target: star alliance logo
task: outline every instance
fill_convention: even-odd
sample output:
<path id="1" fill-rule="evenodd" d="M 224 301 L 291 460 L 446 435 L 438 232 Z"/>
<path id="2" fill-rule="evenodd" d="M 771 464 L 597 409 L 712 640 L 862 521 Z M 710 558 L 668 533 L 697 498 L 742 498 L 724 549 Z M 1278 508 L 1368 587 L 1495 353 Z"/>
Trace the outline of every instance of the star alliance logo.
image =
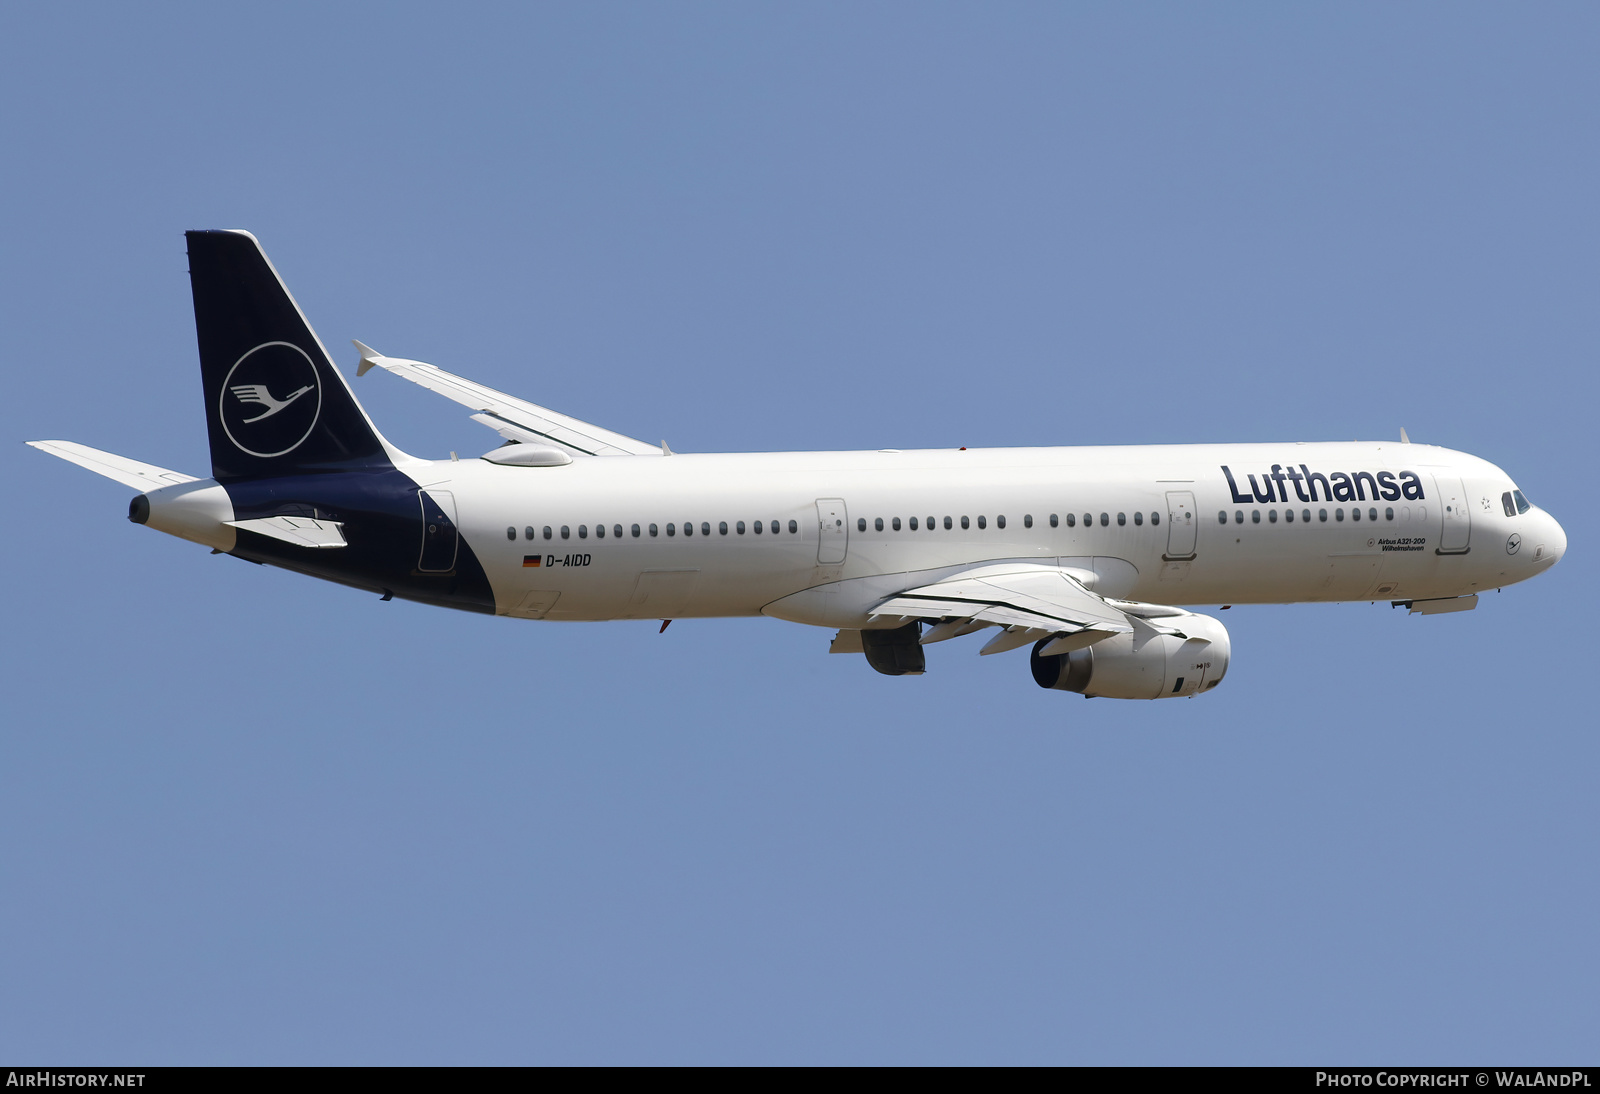
<path id="1" fill-rule="evenodd" d="M 219 394 L 218 417 L 226 435 L 241 452 L 260 458 L 275 458 L 294 451 L 310 436 L 320 416 L 321 392 L 318 371 L 308 353 L 290 342 L 276 341 L 260 344 L 240 357 L 226 377 Z"/>

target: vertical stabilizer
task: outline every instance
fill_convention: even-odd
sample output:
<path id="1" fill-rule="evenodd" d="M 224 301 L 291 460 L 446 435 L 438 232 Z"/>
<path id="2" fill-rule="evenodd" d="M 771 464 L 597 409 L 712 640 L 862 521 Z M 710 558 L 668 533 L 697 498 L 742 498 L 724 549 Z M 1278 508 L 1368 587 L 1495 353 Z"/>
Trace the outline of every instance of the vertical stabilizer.
<path id="1" fill-rule="evenodd" d="M 222 482 L 249 478 L 392 466 L 387 446 L 365 414 L 254 237 L 245 231 L 187 231 L 190 271 L 214 479 Z"/>

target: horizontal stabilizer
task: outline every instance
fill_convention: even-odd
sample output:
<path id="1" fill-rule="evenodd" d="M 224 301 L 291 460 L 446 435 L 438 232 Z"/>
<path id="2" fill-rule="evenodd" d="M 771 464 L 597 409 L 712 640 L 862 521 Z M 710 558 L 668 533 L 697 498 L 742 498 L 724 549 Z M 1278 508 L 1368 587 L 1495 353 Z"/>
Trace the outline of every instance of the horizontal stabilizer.
<path id="1" fill-rule="evenodd" d="M 363 375 L 375 365 L 478 412 L 471 417 L 494 429 L 507 439 L 527 443 L 555 445 L 575 455 L 663 455 L 663 449 L 525 401 L 419 361 L 386 357 L 359 342 L 354 343 L 362 355 L 357 375 Z"/>
<path id="2" fill-rule="evenodd" d="M 136 490 L 143 491 L 197 481 L 194 477 L 73 442 L 58 440 L 26 441 L 31 446 L 78 465 Z"/>
<path id="3" fill-rule="evenodd" d="M 277 516 L 273 517 L 223 522 L 231 526 L 299 546 L 317 548 L 338 548 L 346 546 L 347 542 L 342 533 L 342 523 L 302 517 Z"/>

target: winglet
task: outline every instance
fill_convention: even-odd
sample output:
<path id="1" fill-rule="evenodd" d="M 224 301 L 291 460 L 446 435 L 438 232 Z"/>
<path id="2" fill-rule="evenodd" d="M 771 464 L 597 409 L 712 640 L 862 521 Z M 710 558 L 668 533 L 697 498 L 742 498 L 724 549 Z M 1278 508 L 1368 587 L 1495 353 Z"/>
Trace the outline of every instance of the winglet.
<path id="1" fill-rule="evenodd" d="M 1400 436 L 1401 442 L 1407 444 L 1411 443 L 1406 431 L 1404 427 L 1401 427 L 1400 432 Z"/>
<path id="2" fill-rule="evenodd" d="M 662 456 L 670 456 L 675 454 L 669 447 L 666 441 L 663 439 L 661 443 Z"/>
<path id="3" fill-rule="evenodd" d="M 384 356 L 357 340 L 352 339 L 352 343 L 362 355 L 357 370 L 357 377 L 364 376 Z"/>

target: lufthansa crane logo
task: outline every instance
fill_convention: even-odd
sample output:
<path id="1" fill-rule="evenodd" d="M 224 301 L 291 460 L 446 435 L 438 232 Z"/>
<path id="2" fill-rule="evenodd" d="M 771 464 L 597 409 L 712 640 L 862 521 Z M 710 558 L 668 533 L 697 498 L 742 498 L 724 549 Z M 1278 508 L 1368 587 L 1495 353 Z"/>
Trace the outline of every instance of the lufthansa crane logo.
<path id="1" fill-rule="evenodd" d="M 285 455 L 300 446 L 310 434 L 320 415 L 321 390 L 317 370 L 307 353 L 291 343 L 276 341 L 259 345 L 242 355 L 229 372 L 220 392 L 219 417 L 227 435 L 237 448 L 253 457 L 270 458 Z"/>

